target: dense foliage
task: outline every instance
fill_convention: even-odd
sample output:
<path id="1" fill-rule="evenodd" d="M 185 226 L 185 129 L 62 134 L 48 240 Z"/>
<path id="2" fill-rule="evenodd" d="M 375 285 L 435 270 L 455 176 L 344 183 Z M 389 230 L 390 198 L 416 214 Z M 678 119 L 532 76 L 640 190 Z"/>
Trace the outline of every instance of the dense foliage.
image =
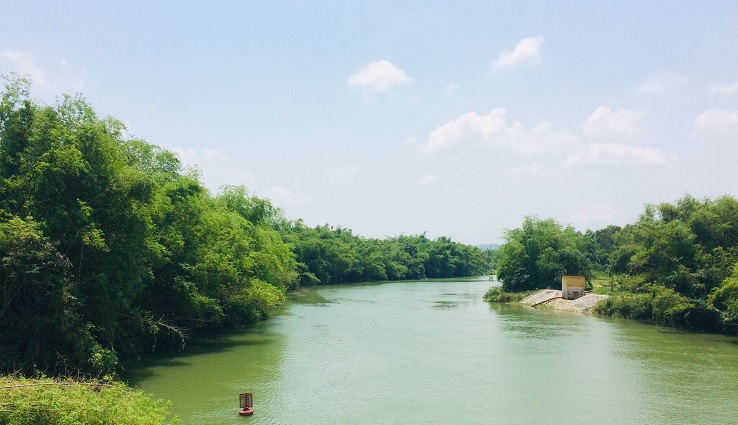
<path id="1" fill-rule="evenodd" d="M 500 247 L 496 275 L 503 282 L 502 287 L 505 291 L 522 291 L 535 289 L 561 287 L 561 275 L 584 275 L 590 277 L 592 273 L 592 263 L 585 254 L 587 243 L 586 238 L 570 226 L 564 227 L 552 219 L 541 220 L 535 217 L 526 217 L 521 228 L 508 230 L 505 236 L 507 242 Z"/>
<path id="2" fill-rule="evenodd" d="M 457 243 L 444 236 L 432 241 L 424 235 L 414 236 L 399 236 L 382 240 L 364 238 L 353 235 L 351 230 L 339 227 L 335 229 L 326 225 L 313 228 L 306 227 L 300 220 L 291 224 L 289 230 L 295 249 L 296 256 L 301 268 L 300 285 L 321 284 L 336 284 L 372 281 L 435 278 L 447 278 L 482 275 L 490 272 L 490 258 L 477 248 Z"/>
<path id="3" fill-rule="evenodd" d="M 100 375 L 114 370 L 119 355 L 137 355 L 151 349 L 157 342 L 182 341 L 187 330 L 224 324 L 238 324 L 260 319 L 284 296 L 283 289 L 297 278 L 294 255 L 275 229 L 255 218 L 259 214 L 257 201 L 246 196 L 244 188 L 230 188 L 214 198 L 206 191 L 194 173 L 184 171 L 175 155 L 139 140 L 126 138 L 122 124 L 110 118 L 99 118 L 82 98 L 66 96 L 54 106 L 42 106 L 28 99 L 28 81 L 12 76 L 0 101 L 0 300 L 0 366 L 5 370 L 44 370 L 56 373 L 79 370 Z"/>
<path id="4" fill-rule="evenodd" d="M 195 171 L 185 169 L 173 153 L 126 135 L 124 125 L 112 118 L 99 118 L 83 98 L 65 96 L 52 107 L 30 100 L 28 80 L 11 74 L 0 98 L 0 371 L 103 375 L 115 370 L 119 357 L 137 357 L 161 345 L 184 344 L 188 334 L 207 327 L 241 325 L 266 318 L 270 310 L 285 298 L 285 290 L 304 284 L 329 284 L 376 280 L 479 275 L 488 272 L 489 258 L 478 249 L 440 238 L 431 242 L 423 236 L 402 236 L 385 240 L 360 238 L 346 229 L 323 226 L 308 228 L 302 221 L 290 222 L 267 200 L 252 196 L 241 186 L 225 186 L 215 197 L 206 190 Z"/>
<path id="5" fill-rule="evenodd" d="M 132 424 L 148 425 L 177 423 L 178 419 L 168 420 L 168 404 L 162 401 L 152 399 L 141 391 L 131 389 L 119 382 L 107 381 L 86 381 L 54 380 L 47 378 L 0 377 L 0 423 L 10 425 L 43 424 L 51 425 L 74 424 Z"/>
<path id="6" fill-rule="evenodd" d="M 738 201 L 730 196 L 701 200 L 688 195 L 676 202 L 647 206 L 637 222 L 621 228 L 613 226 L 594 232 L 579 233 L 568 227 L 564 228 L 554 221 L 527 217 L 521 229 L 508 230 L 506 243 L 500 248 L 497 272 L 505 290 L 516 291 L 538 288 L 558 288 L 562 274 L 582 274 L 588 277 L 599 274 L 609 274 L 612 279 L 612 296 L 597 308 L 598 313 L 652 321 L 659 324 L 701 330 L 738 333 Z"/>
<path id="7" fill-rule="evenodd" d="M 648 319 L 663 324 L 702 330 L 736 332 L 736 309 L 735 268 L 738 261 L 738 200 L 728 196 L 700 201 L 691 196 L 686 196 L 676 202 L 645 206 L 645 211 L 636 223 L 626 226 L 615 235 L 615 247 L 610 257 L 614 281 L 625 294 L 616 294 L 600 308 L 600 312 Z"/>
<path id="8" fill-rule="evenodd" d="M 483 298 L 484 302 L 497 303 L 508 303 L 518 301 L 520 301 L 532 292 L 535 291 L 511 292 L 506 291 L 500 286 L 491 286 L 485 294 Z"/>

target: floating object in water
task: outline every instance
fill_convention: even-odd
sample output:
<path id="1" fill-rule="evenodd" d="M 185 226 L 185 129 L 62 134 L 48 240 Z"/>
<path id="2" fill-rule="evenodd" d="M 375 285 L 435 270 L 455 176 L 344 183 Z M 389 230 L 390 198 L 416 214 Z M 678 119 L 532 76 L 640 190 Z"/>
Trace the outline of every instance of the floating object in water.
<path id="1" fill-rule="evenodd" d="M 239 407 L 240 405 L 241 410 L 239 410 L 239 415 L 244 416 L 249 416 L 254 413 L 253 406 L 253 400 L 252 393 L 241 393 L 239 398 L 240 400 Z"/>

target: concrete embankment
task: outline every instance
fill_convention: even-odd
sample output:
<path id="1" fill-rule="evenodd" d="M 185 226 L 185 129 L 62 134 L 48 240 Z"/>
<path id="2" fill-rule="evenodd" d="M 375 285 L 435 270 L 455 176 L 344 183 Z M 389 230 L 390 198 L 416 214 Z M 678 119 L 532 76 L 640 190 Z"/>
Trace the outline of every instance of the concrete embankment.
<path id="1" fill-rule="evenodd" d="M 535 293 L 521 300 L 521 303 L 532 306 L 545 305 L 555 309 L 560 310 L 583 313 L 590 313 L 596 304 L 609 297 L 604 295 L 588 293 L 578 299 L 572 300 L 565 300 L 561 298 L 562 294 L 560 290 L 546 289 Z"/>

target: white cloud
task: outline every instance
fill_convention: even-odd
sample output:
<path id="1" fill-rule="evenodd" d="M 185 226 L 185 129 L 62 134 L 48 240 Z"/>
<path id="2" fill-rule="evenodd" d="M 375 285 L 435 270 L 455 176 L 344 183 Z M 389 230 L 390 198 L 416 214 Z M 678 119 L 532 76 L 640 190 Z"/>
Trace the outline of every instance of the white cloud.
<path id="1" fill-rule="evenodd" d="M 592 166 L 620 166 L 624 165 L 655 166 L 665 164 L 667 160 L 663 152 L 655 148 L 632 146 L 620 143 L 595 143 L 587 145 L 585 150 L 573 154 L 564 160 L 564 168 L 576 168 Z"/>
<path id="2" fill-rule="evenodd" d="M 426 186 L 432 184 L 438 180 L 438 176 L 436 175 L 430 174 L 425 176 L 415 183 L 419 186 Z"/>
<path id="3" fill-rule="evenodd" d="M 521 122 L 508 123 L 506 119 L 506 110 L 497 107 L 485 115 L 479 115 L 473 111 L 460 116 L 442 125 L 431 131 L 425 144 L 416 140 L 414 144 L 419 144 L 421 153 L 433 154 L 460 146 L 489 150 L 507 150 L 524 155 L 541 155 L 562 150 L 580 143 L 577 137 L 566 131 L 555 131 L 549 122 L 540 122 L 528 130 Z"/>
<path id="4" fill-rule="evenodd" d="M 24 53 L 12 50 L 4 50 L 1 55 L 12 63 L 16 67 L 19 74 L 29 74 L 33 80 L 33 84 L 41 88 L 48 89 L 50 84 L 44 72 L 36 63 L 32 55 L 27 53 Z"/>
<path id="5" fill-rule="evenodd" d="M 582 130 L 584 134 L 590 137 L 605 137 L 614 135 L 623 136 L 638 134 L 644 132 L 640 125 L 640 120 L 645 114 L 641 112 L 621 109 L 612 111 L 609 107 L 600 106 L 590 115 L 582 126 Z"/>
<path id="6" fill-rule="evenodd" d="M 411 80 L 402 69 L 397 67 L 389 61 L 385 60 L 380 60 L 369 64 L 362 68 L 355 74 L 351 76 L 348 82 L 350 86 L 381 92 L 396 87 L 400 87 L 409 84 Z"/>
<path id="7" fill-rule="evenodd" d="M 506 127 L 505 118 L 506 110 L 499 108 L 492 110 L 489 114 L 481 116 L 474 112 L 470 112 L 460 116 L 449 122 L 435 129 L 430 133 L 426 144 L 421 147 L 421 150 L 426 153 L 434 153 L 448 148 L 460 143 L 466 139 L 472 138 L 481 139 L 487 138 L 496 133 L 502 133 Z"/>
<path id="8" fill-rule="evenodd" d="M 512 51 L 506 51 L 500 54 L 493 64 L 497 68 L 503 68 L 525 63 L 530 64 L 537 64 L 541 62 L 540 51 L 545 39 L 541 36 L 525 38 L 518 42 Z"/>
<path id="9" fill-rule="evenodd" d="M 738 81 L 728 84 L 715 84 L 711 85 L 708 89 L 711 93 L 725 95 L 729 95 L 738 92 Z"/>
<path id="10" fill-rule="evenodd" d="M 85 91 L 86 87 L 85 81 L 86 69 L 74 65 L 63 59 L 59 60 L 58 65 L 49 69 L 45 70 L 40 67 L 32 54 L 7 49 L 0 52 L 0 59 L 4 59 L 8 64 L 8 69 L 22 75 L 27 75 L 31 77 L 33 87 L 47 91 L 51 91 L 69 93 L 80 93 Z"/>
<path id="11" fill-rule="evenodd" d="M 646 81 L 640 85 L 639 90 L 644 93 L 658 93 L 663 92 L 670 88 L 678 86 L 685 83 L 688 80 L 680 75 L 672 71 L 664 70 L 660 70 L 649 75 Z"/>
<path id="12" fill-rule="evenodd" d="M 705 130 L 721 132 L 727 132 L 738 128 L 738 110 L 730 110 L 713 108 L 699 114 L 694 121 L 694 127 L 698 130 Z"/>

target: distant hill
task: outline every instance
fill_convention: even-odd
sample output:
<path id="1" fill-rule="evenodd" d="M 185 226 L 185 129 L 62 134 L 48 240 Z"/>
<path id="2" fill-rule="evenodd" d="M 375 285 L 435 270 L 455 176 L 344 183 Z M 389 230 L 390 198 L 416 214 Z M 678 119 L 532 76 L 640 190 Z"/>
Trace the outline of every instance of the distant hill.
<path id="1" fill-rule="evenodd" d="M 502 244 L 484 244 L 480 245 L 474 245 L 481 250 L 494 250 L 498 249 L 501 245 Z"/>

